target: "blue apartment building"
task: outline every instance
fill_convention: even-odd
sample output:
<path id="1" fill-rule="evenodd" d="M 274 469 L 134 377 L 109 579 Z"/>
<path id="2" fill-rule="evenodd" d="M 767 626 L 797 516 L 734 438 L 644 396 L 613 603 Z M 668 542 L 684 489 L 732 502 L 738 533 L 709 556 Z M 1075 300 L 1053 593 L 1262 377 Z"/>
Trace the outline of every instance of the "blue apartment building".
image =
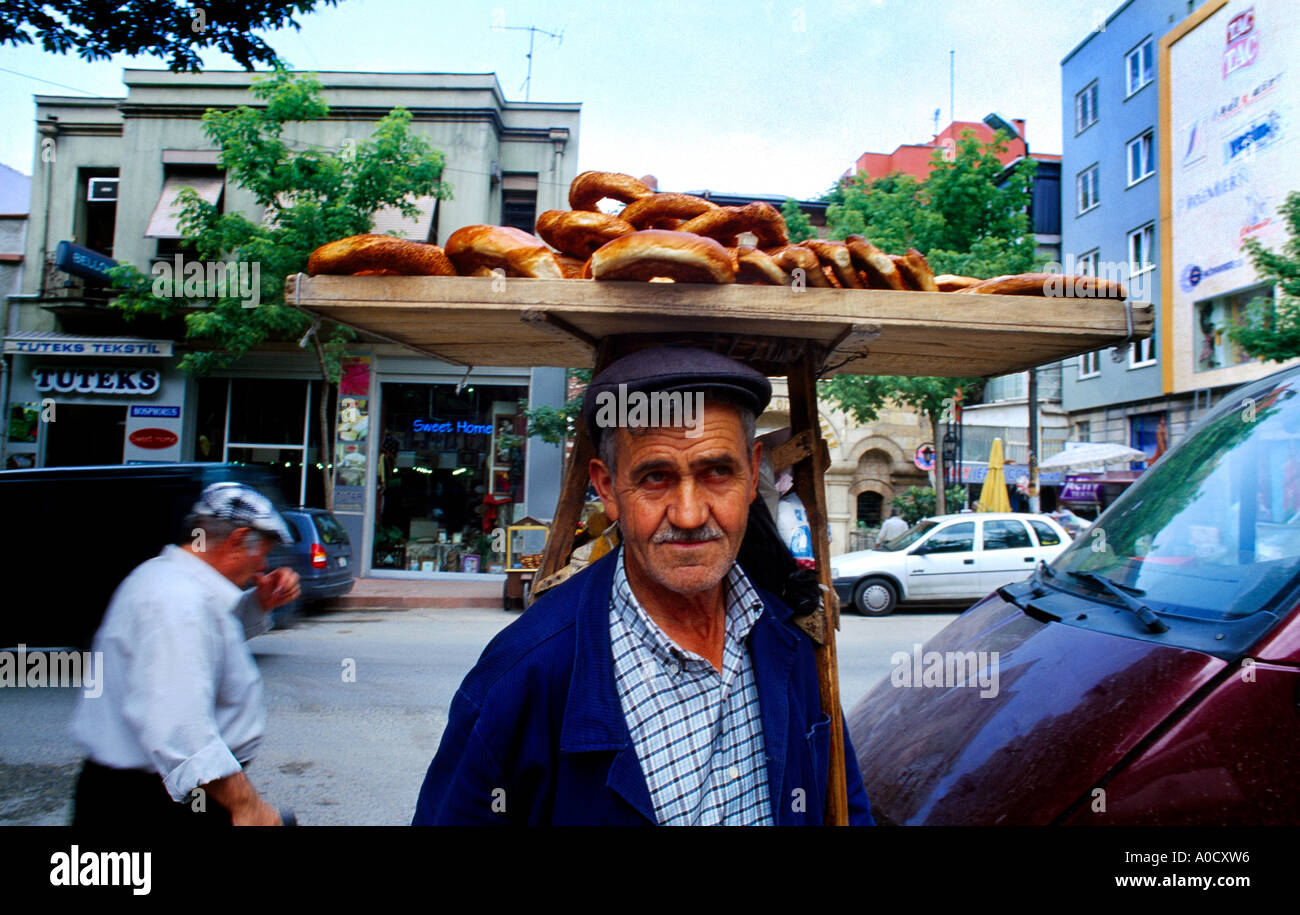
<path id="1" fill-rule="evenodd" d="M 1165 421 L 1171 446 L 1222 392 L 1210 389 L 1177 395 L 1164 393 L 1160 360 L 1160 320 L 1161 275 L 1159 225 L 1161 184 L 1157 175 L 1159 144 L 1170 141 L 1159 131 L 1158 48 L 1160 39 L 1195 10 L 1191 0 L 1127 0 L 1062 60 L 1063 138 L 1061 176 L 1061 257 L 1065 272 L 1096 274 L 1125 281 L 1132 299 L 1153 302 L 1157 317 L 1156 335 L 1122 349 L 1110 348 L 1065 361 L 1062 374 L 1062 406 L 1068 415 L 1071 440 L 1119 442 L 1155 454 L 1159 422 Z"/>

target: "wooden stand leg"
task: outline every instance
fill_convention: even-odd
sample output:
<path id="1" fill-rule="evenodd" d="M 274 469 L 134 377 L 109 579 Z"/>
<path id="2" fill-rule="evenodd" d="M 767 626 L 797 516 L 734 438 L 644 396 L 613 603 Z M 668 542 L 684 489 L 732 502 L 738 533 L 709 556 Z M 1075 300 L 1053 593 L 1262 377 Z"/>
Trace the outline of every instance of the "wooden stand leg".
<path id="1" fill-rule="evenodd" d="M 596 450 L 588 435 L 585 424 L 578 421 L 574 444 L 567 463 L 557 508 L 548 535 L 542 560 L 534 581 L 540 581 L 553 574 L 565 565 L 571 551 L 589 483 L 588 467 L 590 460 L 596 457 Z M 613 350 L 610 340 L 605 340 L 599 347 L 593 372 L 593 377 L 611 362 Z"/>
<path id="2" fill-rule="evenodd" d="M 804 504 L 813 537 L 813 551 L 823 595 L 822 609 L 801 624 L 819 642 L 816 651 L 822 709 L 830 718 L 831 736 L 825 823 L 829 825 L 848 825 L 845 752 L 836 650 L 836 631 L 839 627 L 838 604 L 832 585 L 822 459 L 826 445 L 821 437 L 817 405 L 815 373 L 811 355 L 805 354 L 792 366 L 788 376 L 791 430 L 795 436 L 808 429 L 812 437 L 811 454 L 794 465 L 795 490 Z"/>

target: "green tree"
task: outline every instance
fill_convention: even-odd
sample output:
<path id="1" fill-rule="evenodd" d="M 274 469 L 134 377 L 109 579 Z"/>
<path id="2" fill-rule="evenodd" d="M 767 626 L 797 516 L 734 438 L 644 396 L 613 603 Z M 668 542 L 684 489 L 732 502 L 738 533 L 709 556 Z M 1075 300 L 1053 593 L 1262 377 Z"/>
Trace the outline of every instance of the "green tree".
<path id="1" fill-rule="evenodd" d="M 1300 191 L 1292 191 L 1279 209 L 1287 224 L 1289 237 L 1277 252 L 1264 248 L 1256 238 L 1246 239 L 1243 244 L 1260 279 L 1279 288 L 1277 298 L 1257 298 L 1248 305 L 1245 323 L 1229 328 L 1229 335 L 1251 355 L 1271 361 L 1281 362 L 1300 356 Z"/>
<path id="2" fill-rule="evenodd" d="M 202 69 L 198 51 L 211 47 L 230 55 L 247 70 L 257 65 L 277 63 L 275 51 L 253 32 L 300 27 L 293 15 L 308 13 L 318 5 L 335 6 L 339 0 L 257 0 L 251 3 L 228 0 L 124 0 L 112 3 L 81 0 L 9 0 L 0 7 L 0 45 L 34 44 L 37 39 L 46 51 L 63 54 L 74 49 L 84 60 L 107 59 L 116 53 L 156 55 L 166 60 L 173 71 Z"/>
<path id="3" fill-rule="evenodd" d="M 326 321 L 318 325 L 284 301 L 284 277 L 305 271 L 310 253 L 327 242 L 370 231 L 374 212 L 393 205 L 413 219 L 419 213 L 411 199 L 426 194 L 448 199 L 451 188 L 441 181 L 444 155 L 410 130 L 411 114 L 397 107 L 381 120 L 370 138 L 345 141 L 341 151 L 313 147 L 297 149 L 283 136 L 288 126 L 325 118 L 329 111 L 314 77 L 294 74 L 277 67 L 271 75 L 253 80 L 249 92 L 263 104 L 256 108 L 244 106 L 225 112 L 210 110 L 203 115 L 203 132 L 219 149 L 218 160 L 229 182 L 248 191 L 265 211 L 259 222 L 237 212 L 223 213 L 187 188 L 180 193 L 183 241 L 197 261 L 245 264 L 259 284 L 260 303 L 250 308 L 237 290 L 199 301 L 180 295 L 181 291 L 159 282 L 171 264 L 159 263 L 147 275 L 131 264 L 113 268 L 110 275 L 121 294 L 111 303 L 129 318 L 140 315 L 183 316 L 190 348 L 178 365 L 196 376 L 231 364 L 256 347 L 269 341 L 312 340 L 323 377 L 319 414 L 326 508 L 332 508 L 332 434 L 326 418 L 339 377 L 345 343 L 354 336 L 346 328 Z"/>
<path id="4" fill-rule="evenodd" d="M 983 277 L 1031 271 L 1037 263 L 1028 211 L 1035 164 L 1032 159 L 1022 159 L 1001 184 L 997 183 L 1005 168 L 997 156 L 1006 150 L 1006 135 L 1000 130 L 989 144 L 983 144 L 968 130 L 960 138 L 951 162 L 937 149 L 931 160 L 932 169 L 924 181 L 898 172 L 873 181 L 863 172 L 835 186 L 828 195 L 827 219 L 833 239 L 861 233 L 887 253 L 902 254 L 911 246 L 924 253 L 936 273 L 954 273 Z"/>
<path id="5" fill-rule="evenodd" d="M 943 454 L 944 425 L 954 416 L 959 400 L 971 399 L 982 387 L 984 380 L 975 378 L 917 377 L 907 376 L 876 376 L 843 374 L 818 382 L 819 396 L 831 403 L 861 424 L 868 424 L 878 419 L 880 409 L 888 403 L 910 407 L 929 421 L 936 454 L 934 472 L 936 480 L 942 480 L 945 473 Z M 944 515 L 948 510 L 945 493 L 937 493 L 935 513 Z"/>
<path id="6" fill-rule="evenodd" d="M 1037 265 L 1028 210 L 1035 163 L 1024 158 L 999 186 L 999 178 L 1006 169 L 997 156 L 1006 149 L 1006 134 L 1000 131 L 989 144 L 983 144 L 968 130 L 959 140 L 951 162 L 937 149 L 931 160 L 932 169 L 925 181 L 897 172 L 873 181 L 863 173 L 839 182 L 828 193 L 827 219 L 833 239 L 861 233 L 887 253 L 902 254 L 911 246 L 923 252 L 936 274 L 953 273 L 982 277 L 1029 272 Z M 944 477 L 943 430 L 959 400 L 973 397 L 983 385 L 982 379 L 964 378 L 838 375 L 819 384 L 821 395 L 861 423 L 873 422 L 886 402 L 912 407 L 929 421 L 936 451 L 936 479 Z M 937 493 L 936 513 L 946 513 L 946 493 Z"/>
<path id="7" fill-rule="evenodd" d="M 563 406 L 558 408 L 546 405 L 526 408 L 524 412 L 526 420 L 528 437 L 536 437 L 550 444 L 561 445 L 574 434 L 581 411 L 586 385 L 591 381 L 592 369 L 567 369 L 566 374 L 566 388 L 575 392 L 567 399 Z"/>
<path id="8" fill-rule="evenodd" d="M 892 501 L 892 505 L 898 509 L 900 517 L 911 526 L 922 519 L 941 513 L 936 511 L 936 493 L 933 487 L 912 486 L 905 489 Z M 965 493 L 964 486 L 951 486 L 946 489 L 946 502 L 955 505 L 963 500 Z"/>
<path id="9" fill-rule="evenodd" d="M 781 209 L 791 243 L 795 243 L 816 237 L 816 233 L 813 227 L 809 216 L 800 209 L 797 201 L 792 198 L 787 198 L 783 203 Z"/>

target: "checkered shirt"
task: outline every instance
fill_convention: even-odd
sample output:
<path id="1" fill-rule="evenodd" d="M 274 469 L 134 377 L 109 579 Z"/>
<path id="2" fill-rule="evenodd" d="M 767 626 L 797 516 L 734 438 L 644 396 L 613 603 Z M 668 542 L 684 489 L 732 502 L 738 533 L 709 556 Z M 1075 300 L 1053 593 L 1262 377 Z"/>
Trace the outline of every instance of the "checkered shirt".
<path id="1" fill-rule="evenodd" d="M 644 611 L 629 586 L 620 549 L 609 608 L 615 678 L 621 705 L 660 825 L 773 825 L 756 677 L 745 639 L 763 611 L 762 602 L 738 564 L 733 564 L 726 578 L 726 617 L 722 671 L 718 671 L 707 659 L 677 646 Z"/>

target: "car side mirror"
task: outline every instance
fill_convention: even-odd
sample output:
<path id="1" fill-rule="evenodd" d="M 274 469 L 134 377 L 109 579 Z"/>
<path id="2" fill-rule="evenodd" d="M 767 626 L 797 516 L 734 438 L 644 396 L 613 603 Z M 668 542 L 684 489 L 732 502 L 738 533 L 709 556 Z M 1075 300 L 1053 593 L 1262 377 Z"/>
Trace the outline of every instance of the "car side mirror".
<path id="1" fill-rule="evenodd" d="M 922 543 L 910 551 L 909 552 L 910 555 L 923 555 L 932 551 L 928 543 Z"/>

